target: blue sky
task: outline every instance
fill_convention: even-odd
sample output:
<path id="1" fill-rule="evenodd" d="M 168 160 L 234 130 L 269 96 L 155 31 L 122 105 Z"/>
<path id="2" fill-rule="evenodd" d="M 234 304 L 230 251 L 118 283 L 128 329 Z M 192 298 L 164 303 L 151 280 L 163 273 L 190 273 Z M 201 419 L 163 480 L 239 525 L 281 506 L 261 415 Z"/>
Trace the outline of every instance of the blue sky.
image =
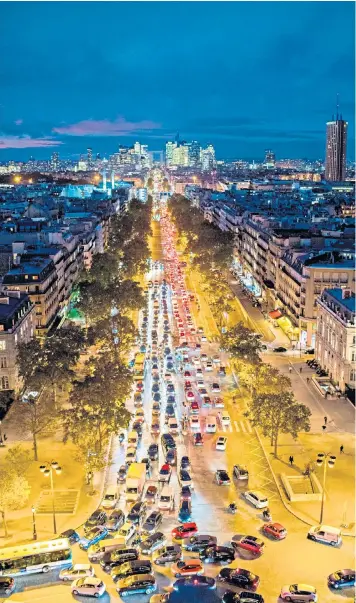
<path id="1" fill-rule="evenodd" d="M 64 157 L 76 156 L 90 146 L 97 152 L 109 154 L 116 151 L 119 144 L 131 144 L 137 139 L 158 151 L 178 130 L 182 139 L 214 143 L 220 158 L 260 158 L 266 148 L 274 149 L 278 157 L 300 157 L 323 158 L 325 150 L 325 124 L 335 110 L 336 94 L 339 93 L 343 117 L 349 121 L 348 156 L 353 159 L 354 139 L 354 2 L 273 2 L 1 2 L 0 26 L 0 160 L 48 157 L 55 149 Z"/>

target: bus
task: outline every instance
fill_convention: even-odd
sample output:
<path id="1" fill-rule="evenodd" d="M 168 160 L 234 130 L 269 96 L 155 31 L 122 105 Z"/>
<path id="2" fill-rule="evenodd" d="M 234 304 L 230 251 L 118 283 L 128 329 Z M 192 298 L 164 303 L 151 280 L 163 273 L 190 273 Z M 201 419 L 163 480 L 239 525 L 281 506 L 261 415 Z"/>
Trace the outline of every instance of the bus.
<path id="1" fill-rule="evenodd" d="M 72 551 L 68 539 L 64 538 L 2 548 L 0 550 L 0 576 L 14 576 L 32 573 L 48 572 L 49 570 L 61 567 L 72 567 Z"/>
<path id="2" fill-rule="evenodd" d="M 135 357 L 135 361 L 133 370 L 134 374 L 134 379 L 137 380 L 143 380 L 144 376 L 145 358 L 145 354 L 143 353 L 138 353 Z"/>

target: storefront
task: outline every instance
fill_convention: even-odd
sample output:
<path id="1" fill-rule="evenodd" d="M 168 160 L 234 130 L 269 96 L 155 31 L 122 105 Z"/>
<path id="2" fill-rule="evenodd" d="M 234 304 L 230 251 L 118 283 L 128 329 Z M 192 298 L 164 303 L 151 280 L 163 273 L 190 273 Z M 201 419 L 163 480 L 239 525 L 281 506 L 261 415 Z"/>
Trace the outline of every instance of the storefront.
<path id="1" fill-rule="evenodd" d="M 274 325 L 275 326 L 280 328 L 286 335 L 292 343 L 297 344 L 299 341 L 299 328 L 294 326 L 292 322 L 288 316 L 282 314 L 282 312 L 278 309 L 269 312 L 269 317 Z"/>

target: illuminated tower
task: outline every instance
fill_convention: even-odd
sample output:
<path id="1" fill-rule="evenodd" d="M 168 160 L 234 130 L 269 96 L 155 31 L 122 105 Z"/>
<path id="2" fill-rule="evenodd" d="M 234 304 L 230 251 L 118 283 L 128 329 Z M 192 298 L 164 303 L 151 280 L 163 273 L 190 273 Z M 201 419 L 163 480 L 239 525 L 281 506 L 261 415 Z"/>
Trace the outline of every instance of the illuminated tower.
<path id="1" fill-rule="evenodd" d="M 347 128 L 348 127 L 348 123 L 342 119 L 342 115 L 339 112 L 339 105 L 337 102 L 337 111 L 335 121 L 333 116 L 332 121 L 327 122 L 326 141 L 325 177 L 325 180 L 333 182 L 343 181 L 345 179 L 346 165 Z"/>

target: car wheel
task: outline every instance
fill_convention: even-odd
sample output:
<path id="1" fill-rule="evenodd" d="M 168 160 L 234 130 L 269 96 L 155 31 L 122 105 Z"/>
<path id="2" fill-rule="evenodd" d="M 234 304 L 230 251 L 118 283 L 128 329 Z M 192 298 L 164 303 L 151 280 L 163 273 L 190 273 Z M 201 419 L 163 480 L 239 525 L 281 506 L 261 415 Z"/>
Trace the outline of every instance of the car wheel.
<path id="1" fill-rule="evenodd" d="M 153 589 L 152 588 L 148 588 L 146 591 L 147 596 L 148 595 L 152 593 L 153 591 Z"/>
<path id="2" fill-rule="evenodd" d="M 49 566 L 45 565 L 47 566 L 43 566 L 42 571 L 43 573 L 47 573 L 49 570 Z"/>
<path id="3" fill-rule="evenodd" d="M 292 598 L 290 597 L 285 597 L 285 600 L 291 602 L 292 600 Z"/>
<path id="4" fill-rule="evenodd" d="M 72 593 L 73 595 L 77 595 L 80 593 L 76 590 L 73 590 Z"/>
<path id="5" fill-rule="evenodd" d="M 95 592 L 97 593 L 94 593 L 94 598 L 98 598 L 99 597 L 99 593 Z"/>
<path id="6" fill-rule="evenodd" d="M 178 573 L 176 573 L 175 576 L 175 578 L 180 578 L 180 574 Z"/>

